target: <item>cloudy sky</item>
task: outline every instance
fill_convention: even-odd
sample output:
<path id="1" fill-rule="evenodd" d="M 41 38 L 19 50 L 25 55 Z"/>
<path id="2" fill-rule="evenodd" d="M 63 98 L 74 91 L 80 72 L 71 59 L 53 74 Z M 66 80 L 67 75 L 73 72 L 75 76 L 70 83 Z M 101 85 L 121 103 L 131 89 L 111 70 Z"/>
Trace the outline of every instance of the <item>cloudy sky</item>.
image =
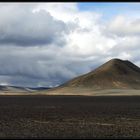
<path id="1" fill-rule="evenodd" d="M 99 3 L 94 3 L 0 3 L 0 84 L 4 85 L 27 86 L 56 86 L 63 83 L 68 80 L 75 77 L 88 72 L 96 68 L 96 67 L 113 58 L 127 59 L 140 66 L 140 3 Z"/>

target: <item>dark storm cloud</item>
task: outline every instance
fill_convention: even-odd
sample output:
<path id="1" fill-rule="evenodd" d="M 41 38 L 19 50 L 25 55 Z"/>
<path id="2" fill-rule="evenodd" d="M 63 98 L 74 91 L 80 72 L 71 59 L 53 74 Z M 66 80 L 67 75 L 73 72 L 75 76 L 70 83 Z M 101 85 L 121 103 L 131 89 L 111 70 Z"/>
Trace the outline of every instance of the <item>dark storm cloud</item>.
<path id="1" fill-rule="evenodd" d="M 34 85 L 38 84 L 39 82 L 46 81 L 46 83 L 48 83 L 52 85 L 55 85 L 73 76 L 73 73 L 67 69 L 63 63 L 59 62 L 60 60 L 58 56 L 57 57 L 58 51 L 57 53 L 54 51 L 50 49 L 46 49 L 46 47 L 42 47 L 45 49 L 41 50 L 40 48 L 36 48 L 32 47 L 26 49 L 21 47 L 19 47 L 21 48 L 9 46 L 11 47 L 4 47 L 0 48 L 0 66 L 1 66 L 0 70 L 0 74 L 1 76 L 10 77 L 11 80 L 10 81 L 11 84 L 17 84 L 18 82 L 22 85 L 23 83 L 27 86 L 29 82 Z"/>
<path id="2" fill-rule="evenodd" d="M 44 10 L 34 13 L 30 10 L 31 11 L 27 10 L 23 11 L 19 9 L 12 9 L 9 13 L 5 15 L 5 18 L 1 13 L 0 16 L 0 44 L 11 44 L 19 46 L 31 46 L 48 44 L 55 43 L 59 45 L 63 45 L 65 43 L 65 39 L 63 38 L 64 34 L 68 32 L 68 30 L 64 22 L 59 20 L 54 19 L 49 13 Z M 0 12 L 4 14 L 6 12 L 1 9 Z M 15 13 L 16 10 L 19 10 L 19 13 Z M 13 10 L 14 12 L 11 11 Z"/>
<path id="3" fill-rule="evenodd" d="M 73 78 L 81 74 L 88 72 L 92 69 L 91 66 L 93 67 L 94 61 L 90 61 L 85 58 L 82 56 L 74 56 L 74 55 L 67 52 L 63 52 L 63 48 L 49 47 L 26 47 L 28 48 L 20 47 L 15 47 L 11 46 L 9 47 L 1 47 L 0 50 L 0 67 L 1 65 L 0 72 L 0 82 L 3 83 L 7 82 L 13 85 L 23 86 L 36 86 L 40 85 L 44 86 L 48 86 L 52 85 L 53 86 L 61 84 L 72 78 Z"/>

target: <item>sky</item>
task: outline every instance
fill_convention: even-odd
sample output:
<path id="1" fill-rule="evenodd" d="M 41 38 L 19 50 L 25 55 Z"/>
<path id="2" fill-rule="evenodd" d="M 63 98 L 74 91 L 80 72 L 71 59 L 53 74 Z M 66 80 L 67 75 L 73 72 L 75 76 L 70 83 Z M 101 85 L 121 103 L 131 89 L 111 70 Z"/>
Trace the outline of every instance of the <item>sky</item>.
<path id="1" fill-rule="evenodd" d="M 43 86 L 52 87 L 60 85 L 73 78 L 91 71 L 112 58 L 117 58 L 130 61 L 134 63 L 138 66 L 140 66 L 140 3 L 103 3 L 93 2 L 85 3 L 87 2 L 69 3 L 52 3 L 0 3 L 0 84 L 3 85 L 24 86 L 29 87 L 38 87 Z"/>

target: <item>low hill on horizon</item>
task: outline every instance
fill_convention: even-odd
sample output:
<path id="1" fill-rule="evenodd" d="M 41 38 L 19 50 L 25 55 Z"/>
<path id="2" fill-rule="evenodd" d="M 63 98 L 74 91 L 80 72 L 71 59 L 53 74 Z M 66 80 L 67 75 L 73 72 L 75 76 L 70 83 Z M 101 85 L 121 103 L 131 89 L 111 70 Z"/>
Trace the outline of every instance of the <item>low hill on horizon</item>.
<path id="1" fill-rule="evenodd" d="M 8 92 L 13 93 L 25 93 L 37 91 L 41 91 L 51 89 L 48 87 L 26 87 L 16 86 L 4 85 L 0 85 L 0 94 L 1 92 L 6 93 L 10 93 Z"/>

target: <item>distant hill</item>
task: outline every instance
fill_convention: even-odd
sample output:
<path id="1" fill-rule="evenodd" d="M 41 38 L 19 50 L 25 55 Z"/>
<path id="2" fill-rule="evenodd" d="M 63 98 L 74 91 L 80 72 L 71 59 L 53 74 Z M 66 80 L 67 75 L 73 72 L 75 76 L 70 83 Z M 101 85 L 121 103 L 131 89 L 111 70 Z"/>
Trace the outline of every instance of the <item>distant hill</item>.
<path id="1" fill-rule="evenodd" d="M 88 73 L 81 76 L 75 78 L 56 88 L 55 88 L 51 90 L 62 91 L 65 89 L 67 90 L 71 88 L 86 88 L 95 90 L 102 89 L 140 89 L 140 68 L 131 62 L 127 60 L 113 59 L 110 60 L 99 67 L 92 71 Z"/>
<path id="2" fill-rule="evenodd" d="M 4 85 L 0 85 L 0 92 L 30 92 L 34 91 L 47 90 L 51 88 L 48 87 L 24 87 L 12 86 Z"/>
<path id="3" fill-rule="evenodd" d="M 28 90 L 26 88 L 22 87 L 11 86 L 5 85 L 0 85 L 0 92 L 27 92 Z"/>
<path id="4" fill-rule="evenodd" d="M 29 87 L 28 89 L 33 90 L 45 90 L 52 89 L 49 87 L 33 87 L 35 88 L 31 87 L 33 88 Z"/>

